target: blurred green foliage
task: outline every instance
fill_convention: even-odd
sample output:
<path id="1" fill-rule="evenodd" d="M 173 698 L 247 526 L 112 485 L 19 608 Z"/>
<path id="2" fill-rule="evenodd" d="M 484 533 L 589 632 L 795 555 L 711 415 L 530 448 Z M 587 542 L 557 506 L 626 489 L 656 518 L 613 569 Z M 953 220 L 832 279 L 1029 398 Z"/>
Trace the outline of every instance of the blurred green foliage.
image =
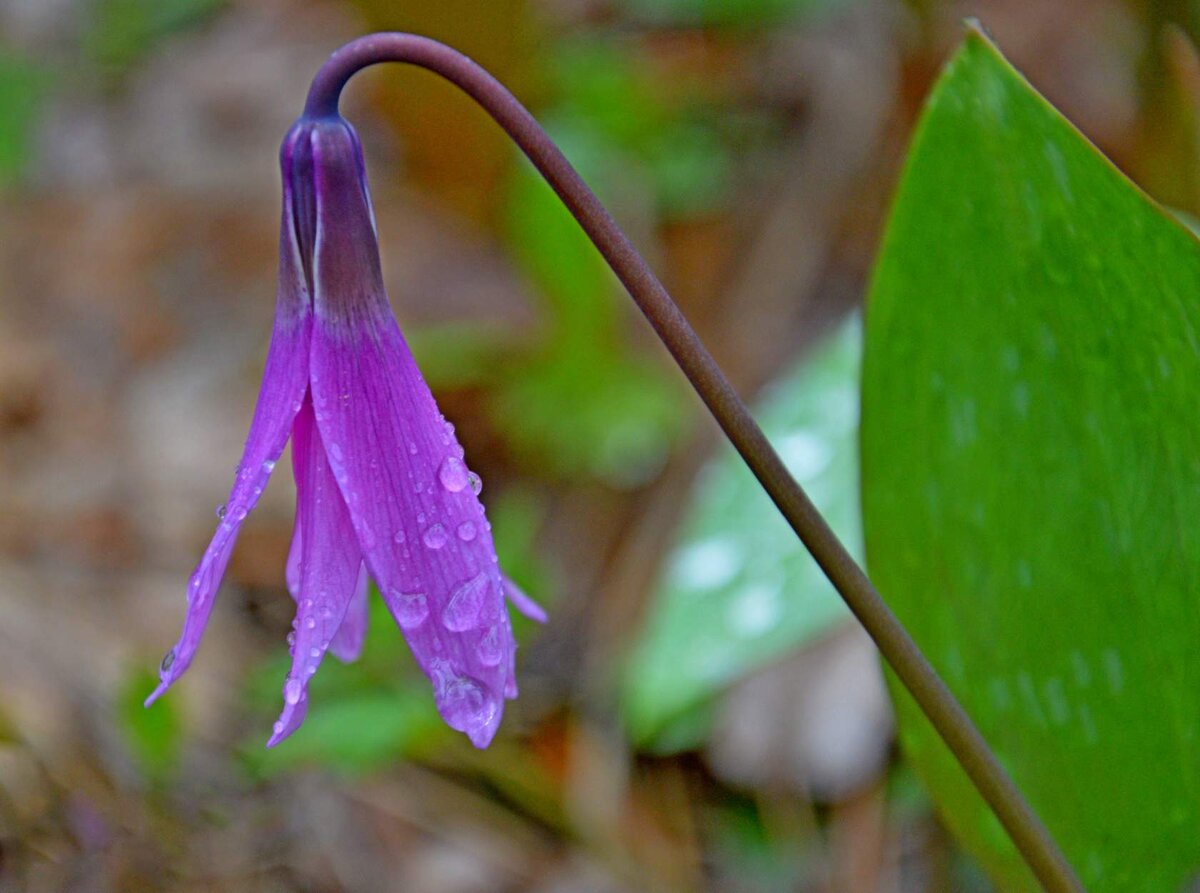
<path id="1" fill-rule="evenodd" d="M 158 786 L 169 780 L 179 761 L 183 731 L 177 700 L 165 698 L 151 710 L 144 707 L 143 703 L 147 693 L 155 689 L 159 678 L 147 668 L 153 664 L 140 664 L 128 672 L 117 697 L 116 712 L 118 723 L 133 761 L 145 780 Z"/>
<path id="2" fill-rule="evenodd" d="M 17 53 L 0 48 L 0 191 L 15 185 L 24 172 L 32 149 L 32 131 L 51 79 L 48 71 L 33 61 Z"/>
<path id="3" fill-rule="evenodd" d="M 161 39 L 204 21 L 222 6 L 226 0 L 96 0 L 91 7 L 91 18 L 84 40 L 84 52 L 98 66 L 119 74 L 139 60 Z"/>
<path id="4" fill-rule="evenodd" d="M 1200 440 L 1193 407 L 1200 378 L 1200 248 L 1195 237 L 1136 188 L 1015 72 L 981 33 L 973 30 L 936 87 L 917 131 L 879 258 L 869 302 L 863 390 L 863 500 L 870 573 L 891 605 L 956 693 L 1092 891 L 1175 891 L 1200 865 L 1200 661 L 1196 582 L 1200 575 Z M 1000 827 L 912 700 L 894 684 L 905 752 L 931 790 L 951 827 L 1006 891 L 1037 888 Z"/>
<path id="5" fill-rule="evenodd" d="M 651 23 L 681 26 L 696 26 L 750 29 L 816 14 L 849 5 L 857 0 L 620 0 L 621 6 L 631 15 Z"/>
<path id="6" fill-rule="evenodd" d="M 646 622 L 624 668 L 623 713 L 633 739 L 662 753 L 700 744 L 713 698 L 731 683 L 813 639 L 849 616 L 843 603 L 733 448 L 726 445 L 699 477 L 678 541 L 667 560 L 665 575 L 656 589 Z M 838 534 L 856 554 L 861 554 L 857 475 L 858 376 L 862 325 L 854 316 L 813 353 L 795 365 L 767 390 L 756 416 L 783 459 Z"/>
<path id="7" fill-rule="evenodd" d="M 514 170 L 506 202 L 506 231 L 514 260 L 545 301 L 547 328 L 543 339 L 498 387 L 492 417 L 518 453 L 531 458 L 555 475 L 591 475 L 618 486 L 637 486 L 658 473 L 682 427 L 685 409 L 680 381 L 656 358 L 645 357 L 629 345 L 621 327 L 623 297 L 613 274 L 558 198 L 527 163 Z M 609 42 L 593 41 L 568 44 L 553 59 L 557 97 L 543 116 L 546 126 L 585 178 L 615 206 L 641 212 L 657 224 L 676 216 L 708 212 L 724 198 L 727 156 L 719 138 L 694 109 L 669 105 L 656 94 L 653 80 Z"/>

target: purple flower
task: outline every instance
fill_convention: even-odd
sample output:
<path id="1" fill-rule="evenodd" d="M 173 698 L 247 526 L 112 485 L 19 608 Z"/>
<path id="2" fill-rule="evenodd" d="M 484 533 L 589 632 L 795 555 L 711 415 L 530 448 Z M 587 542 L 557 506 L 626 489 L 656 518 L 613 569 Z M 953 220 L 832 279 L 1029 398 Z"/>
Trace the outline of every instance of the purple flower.
<path id="1" fill-rule="evenodd" d="M 451 423 L 444 421 L 397 325 L 383 287 L 375 228 L 360 145 L 352 127 L 340 117 L 298 120 L 281 145 L 283 208 L 276 317 L 259 398 L 235 481 L 215 535 L 189 582 L 187 612 L 180 640 L 162 661 L 159 686 L 146 701 L 150 704 L 184 673 L 194 657 L 242 523 L 261 494 L 290 435 L 297 496 L 295 527 L 285 575 L 297 608 L 289 641 L 292 665 L 283 687 L 284 707 L 267 746 L 278 744 L 302 724 L 308 704 L 307 685 L 328 650 L 346 662 L 359 656 L 367 625 L 367 580 L 372 577 L 432 687 L 443 719 L 481 748 L 489 745 L 501 720 L 504 698 L 516 698 L 515 644 L 505 604 L 506 594 L 522 612 L 542 621 L 546 615 L 503 578 L 479 494 L 479 478 L 467 469 Z"/>

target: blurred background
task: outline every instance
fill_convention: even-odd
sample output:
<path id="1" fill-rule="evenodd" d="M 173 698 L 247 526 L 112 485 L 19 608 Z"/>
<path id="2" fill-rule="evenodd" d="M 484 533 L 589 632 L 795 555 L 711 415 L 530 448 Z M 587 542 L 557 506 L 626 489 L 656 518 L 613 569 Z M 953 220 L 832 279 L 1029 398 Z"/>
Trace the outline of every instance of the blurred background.
<path id="1" fill-rule="evenodd" d="M 491 122 L 452 88 L 421 71 L 383 66 L 357 77 L 342 106 L 365 142 L 390 296 L 424 369 L 479 474 L 505 568 L 552 616 L 545 628 L 518 621 L 520 694 L 491 750 L 479 753 L 440 724 L 394 624 L 378 609 L 362 662 L 321 668 L 307 725 L 274 752 L 263 747 L 279 708 L 291 607 L 282 579 L 294 501 L 289 474 L 279 474 L 242 533 L 206 642 L 186 679 L 149 711 L 140 707 L 182 619 L 185 581 L 216 523 L 251 415 L 273 312 L 278 203 L 277 147 L 322 59 L 344 40 L 381 28 L 424 32 L 466 51 L 508 84 L 546 124 L 648 258 L 840 532 L 859 549 L 855 453 L 859 307 L 913 124 L 936 73 L 976 15 L 1019 69 L 1149 193 L 1182 212 L 1200 212 L 1200 67 L 1190 44 L 1200 17 L 1189 0 L 980 0 L 320 0 L 0 0 L 0 891 L 540 891 L 988 891 L 988 883 L 943 833 L 928 800 L 894 749 L 892 719 L 876 655 L 737 463 L 596 254 Z"/>

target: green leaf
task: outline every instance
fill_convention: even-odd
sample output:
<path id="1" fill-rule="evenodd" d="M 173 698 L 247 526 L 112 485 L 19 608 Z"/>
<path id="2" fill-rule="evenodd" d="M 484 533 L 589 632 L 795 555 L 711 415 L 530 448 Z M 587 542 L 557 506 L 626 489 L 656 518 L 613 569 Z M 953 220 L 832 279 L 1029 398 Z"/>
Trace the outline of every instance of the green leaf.
<path id="1" fill-rule="evenodd" d="M 1200 498 L 1200 433 L 1195 406 L 1200 377 L 1200 247 L 1192 234 L 1139 191 L 1019 76 L 980 33 L 973 32 L 941 78 L 918 129 L 876 269 L 868 310 L 863 386 L 862 466 L 865 533 L 871 576 L 975 720 L 1092 891 L 1175 891 L 1200 865 Z M 1036 890 L 1001 830 L 908 697 L 895 686 L 903 746 L 956 833 L 1005 890 Z"/>
<path id="2" fill-rule="evenodd" d="M 630 652 L 624 676 L 623 706 L 627 726 L 634 740 L 661 751 L 681 750 L 703 739 L 711 700 L 732 682 L 818 636 L 848 616 L 843 603 L 731 446 L 704 470 L 650 610 L 648 622 Z M 856 317 L 768 390 L 757 416 L 794 476 L 803 484 L 829 522 L 853 551 L 860 552 L 856 447 L 860 326 Z"/>

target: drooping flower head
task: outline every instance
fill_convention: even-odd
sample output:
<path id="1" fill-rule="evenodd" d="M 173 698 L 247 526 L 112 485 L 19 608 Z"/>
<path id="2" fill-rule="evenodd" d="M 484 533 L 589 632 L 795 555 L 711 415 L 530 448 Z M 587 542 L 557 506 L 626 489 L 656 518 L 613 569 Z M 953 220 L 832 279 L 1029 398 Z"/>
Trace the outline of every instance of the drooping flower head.
<path id="1" fill-rule="evenodd" d="M 482 748 L 491 742 L 502 716 L 504 699 L 516 697 L 514 642 L 504 596 L 537 620 L 545 616 L 502 577 L 475 475 L 468 470 L 451 424 L 443 419 L 401 333 L 383 287 L 375 227 L 358 137 L 342 117 L 300 119 L 287 134 L 281 150 L 283 202 L 276 318 L 257 406 L 233 487 L 213 539 L 189 582 L 187 612 L 181 637 L 162 663 L 160 684 L 147 701 L 152 702 L 183 674 L 193 659 L 242 523 L 258 500 L 290 436 L 297 495 L 296 520 L 285 576 L 297 609 L 289 644 L 293 663 L 283 686 L 284 709 L 268 745 L 279 743 L 302 723 L 308 705 L 307 685 L 327 651 L 346 661 L 358 657 L 366 631 L 368 579 L 372 577 L 432 687 L 438 709 L 447 723 Z"/>

